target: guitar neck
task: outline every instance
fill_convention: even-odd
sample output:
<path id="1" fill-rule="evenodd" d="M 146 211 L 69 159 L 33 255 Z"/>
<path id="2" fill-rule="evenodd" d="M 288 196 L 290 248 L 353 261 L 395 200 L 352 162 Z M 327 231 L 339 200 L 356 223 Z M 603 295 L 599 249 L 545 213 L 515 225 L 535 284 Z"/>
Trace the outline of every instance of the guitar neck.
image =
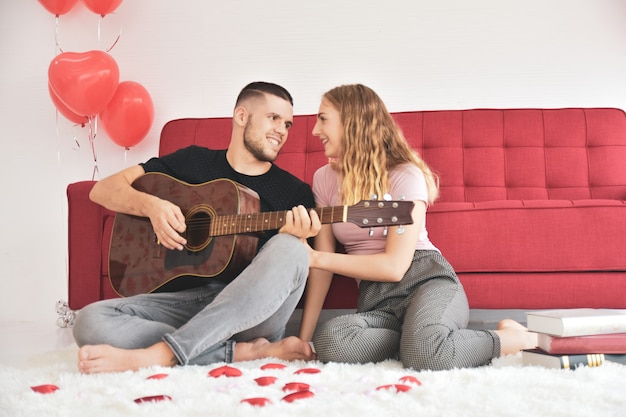
<path id="1" fill-rule="evenodd" d="M 286 224 L 286 216 L 288 211 L 276 211 L 274 212 L 260 212 L 232 215 L 217 216 L 211 221 L 210 232 L 210 236 L 220 236 L 255 232 L 279 229 Z M 345 222 L 347 221 L 348 206 L 333 206 L 335 207 L 314 208 L 318 215 L 322 224 Z"/>

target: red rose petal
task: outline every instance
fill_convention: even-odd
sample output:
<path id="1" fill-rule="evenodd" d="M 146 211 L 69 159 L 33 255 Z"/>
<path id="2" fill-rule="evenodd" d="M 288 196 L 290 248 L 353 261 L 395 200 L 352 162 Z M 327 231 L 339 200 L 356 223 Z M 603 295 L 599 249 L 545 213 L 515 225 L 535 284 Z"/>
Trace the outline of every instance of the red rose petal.
<path id="1" fill-rule="evenodd" d="M 172 400 L 171 396 L 165 395 L 155 395 L 153 396 L 148 396 L 135 399 L 134 402 L 138 404 L 152 402 L 157 402 L 165 400 Z"/>
<path id="2" fill-rule="evenodd" d="M 239 369 L 228 366 L 224 365 L 226 366 L 219 367 L 209 371 L 208 375 L 216 378 L 221 376 L 232 377 L 237 377 L 242 376 L 242 372 Z"/>
<path id="3" fill-rule="evenodd" d="M 294 382 L 290 383 L 286 383 L 282 389 L 284 391 L 298 391 L 296 392 L 303 391 L 308 391 L 310 388 L 309 384 L 298 382 Z"/>
<path id="4" fill-rule="evenodd" d="M 283 401 L 290 402 L 311 397 L 313 397 L 314 393 L 308 390 L 304 390 L 306 391 L 300 391 L 289 394 L 282 398 Z"/>
<path id="5" fill-rule="evenodd" d="M 45 385 L 32 386 L 31 389 L 35 392 L 42 394 L 49 394 L 54 392 L 58 390 L 59 388 L 58 386 L 51 384 L 43 384 Z"/>
<path id="6" fill-rule="evenodd" d="M 422 384 L 420 380 L 413 376 L 405 376 L 400 378 L 400 381 L 404 383 L 413 383 L 417 385 L 421 386 Z"/>
<path id="7" fill-rule="evenodd" d="M 253 380 L 260 386 L 265 386 L 273 384 L 276 382 L 277 378 L 273 376 L 263 376 L 265 377 L 260 377 Z"/>
<path id="8" fill-rule="evenodd" d="M 259 369 L 263 370 L 278 369 L 282 369 L 286 368 L 286 365 L 278 363 L 269 363 L 264 365 Z"/>
<path id="9" fill-rule="evenodd" d="M 262 407 L 271 403 L 270 399 L 262 397 L 253 397 L 255 398 L 250 398 L 244 399 L 239 402 L 243 403 L 247 403 L 254 406 Z"/>
<path id="10" fill-rule="evenodd" d="M 388 384 L 390 385 L 385 385 L 377 387 L 376 389 L 378 390 L 382 390 L 395 389 L 396 392 L 406 392 L 412 389 L 411 388 L 411 387 L 407 385 L 401 384 Z"/>
<path id="11" fill-rule="evenodd" d="M 169 376 L 167 375 L 169 374 L 161 373 L 159 374 L 155 374 L 147 377 L 146 379 L 153 380 L 163 379 Z"/>
<path id="12" fill-rule="evenodd" d="M 303 368 L 296 371 L 295 370 L 295 374 L 314 374 L 322 372 L 319 369 L 315 368 Z"/>

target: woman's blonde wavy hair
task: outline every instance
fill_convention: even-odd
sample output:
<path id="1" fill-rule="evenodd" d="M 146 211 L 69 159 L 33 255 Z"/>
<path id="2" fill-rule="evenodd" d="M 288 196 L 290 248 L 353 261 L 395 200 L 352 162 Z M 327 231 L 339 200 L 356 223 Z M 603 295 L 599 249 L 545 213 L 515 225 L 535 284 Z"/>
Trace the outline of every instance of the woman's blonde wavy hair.
<path id="1" fill-rule="evenodd" d="M 395 122 L 380 97 L 370 88 L 360 84 L 338 86 L 326 92 L 323 96 L 339 111 L 344 129 L 341 160 L 333 163 L 334 167 L 342 172 L 342 196 L 343 204 L 351 205 L 375 195 L 380 199 L 390 188 L 388 173 L 391 168 L 403 163 L 412 163 L 421 169 L 425 176 L 428 192 L 428 203 L 434 202 L 438 196 L 438 178 L 417 153 L 409 145 L 400 128 Z M 400 196 L 392 196 L 395 200 Z"/>

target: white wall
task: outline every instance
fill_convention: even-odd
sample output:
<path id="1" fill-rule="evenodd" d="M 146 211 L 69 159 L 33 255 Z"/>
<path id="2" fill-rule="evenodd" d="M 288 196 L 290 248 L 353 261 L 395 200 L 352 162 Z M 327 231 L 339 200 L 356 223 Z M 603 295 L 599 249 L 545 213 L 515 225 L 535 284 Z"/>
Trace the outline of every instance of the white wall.
<path id="1" fill-rule="evenodd" d="M 360 82 L 375 88 L 392 111 L 488 107 L 541 107 L 608 106 L 626 108 L 626 3 L 622 0 L 529 0 L 522 2 L 495 0 L 415 0 L 411 1 L 329 0 L 305 1 L 281 0 L 176 1 L 124 0 L 115 13 L 102 19 L 100 41 L 97 36 L 99 18 L 80 4 L 58 20 L 59 39 L 62 50 L 78 52 L 106 48 L 122 26 L 120 41 L 110 52 L 120 67 L 121 80 L 137 81 L 149 90 L 155 105 L 155 122 L 148 136 L 137 146 L 126 152 L 100 132 L 94 141 L 100 178 L 156 154 L 159 129 L 168 120 L 179 117 L 229 116 L 240 87 L 253 80 L 269 80 L 285 85 L 295 97 L 297 114 L 315 114 L 321 93 L 338 84 Z M 56 54 L 54 17 L 35 0 L 0 0 L 0 158 L 2 201 L 0 205 L 0 320 L 40 320 L 55 323 L 55 301 L 67 298 L 66 207 L 65 188 L 69 182 L 92 179 L 94 160 L 86 129 L 76 127 L 56 113 L 47 91 L 47 68 Z"/>

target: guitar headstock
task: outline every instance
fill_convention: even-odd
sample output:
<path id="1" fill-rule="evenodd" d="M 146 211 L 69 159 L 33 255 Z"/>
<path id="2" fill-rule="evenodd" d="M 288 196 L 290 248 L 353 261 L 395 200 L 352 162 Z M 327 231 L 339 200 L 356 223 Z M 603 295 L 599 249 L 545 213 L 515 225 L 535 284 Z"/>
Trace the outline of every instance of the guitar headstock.
<path id="1" fill-rule="evenodd" d="M 363 200 L 356 204 L 348 207 L 347 217 L 347 221 L 351 222 L 362 228 L 384 226 L 398 226 L 414 223 L 411 214 L 414 207 L 414 201 L 392 200 Z"/>

